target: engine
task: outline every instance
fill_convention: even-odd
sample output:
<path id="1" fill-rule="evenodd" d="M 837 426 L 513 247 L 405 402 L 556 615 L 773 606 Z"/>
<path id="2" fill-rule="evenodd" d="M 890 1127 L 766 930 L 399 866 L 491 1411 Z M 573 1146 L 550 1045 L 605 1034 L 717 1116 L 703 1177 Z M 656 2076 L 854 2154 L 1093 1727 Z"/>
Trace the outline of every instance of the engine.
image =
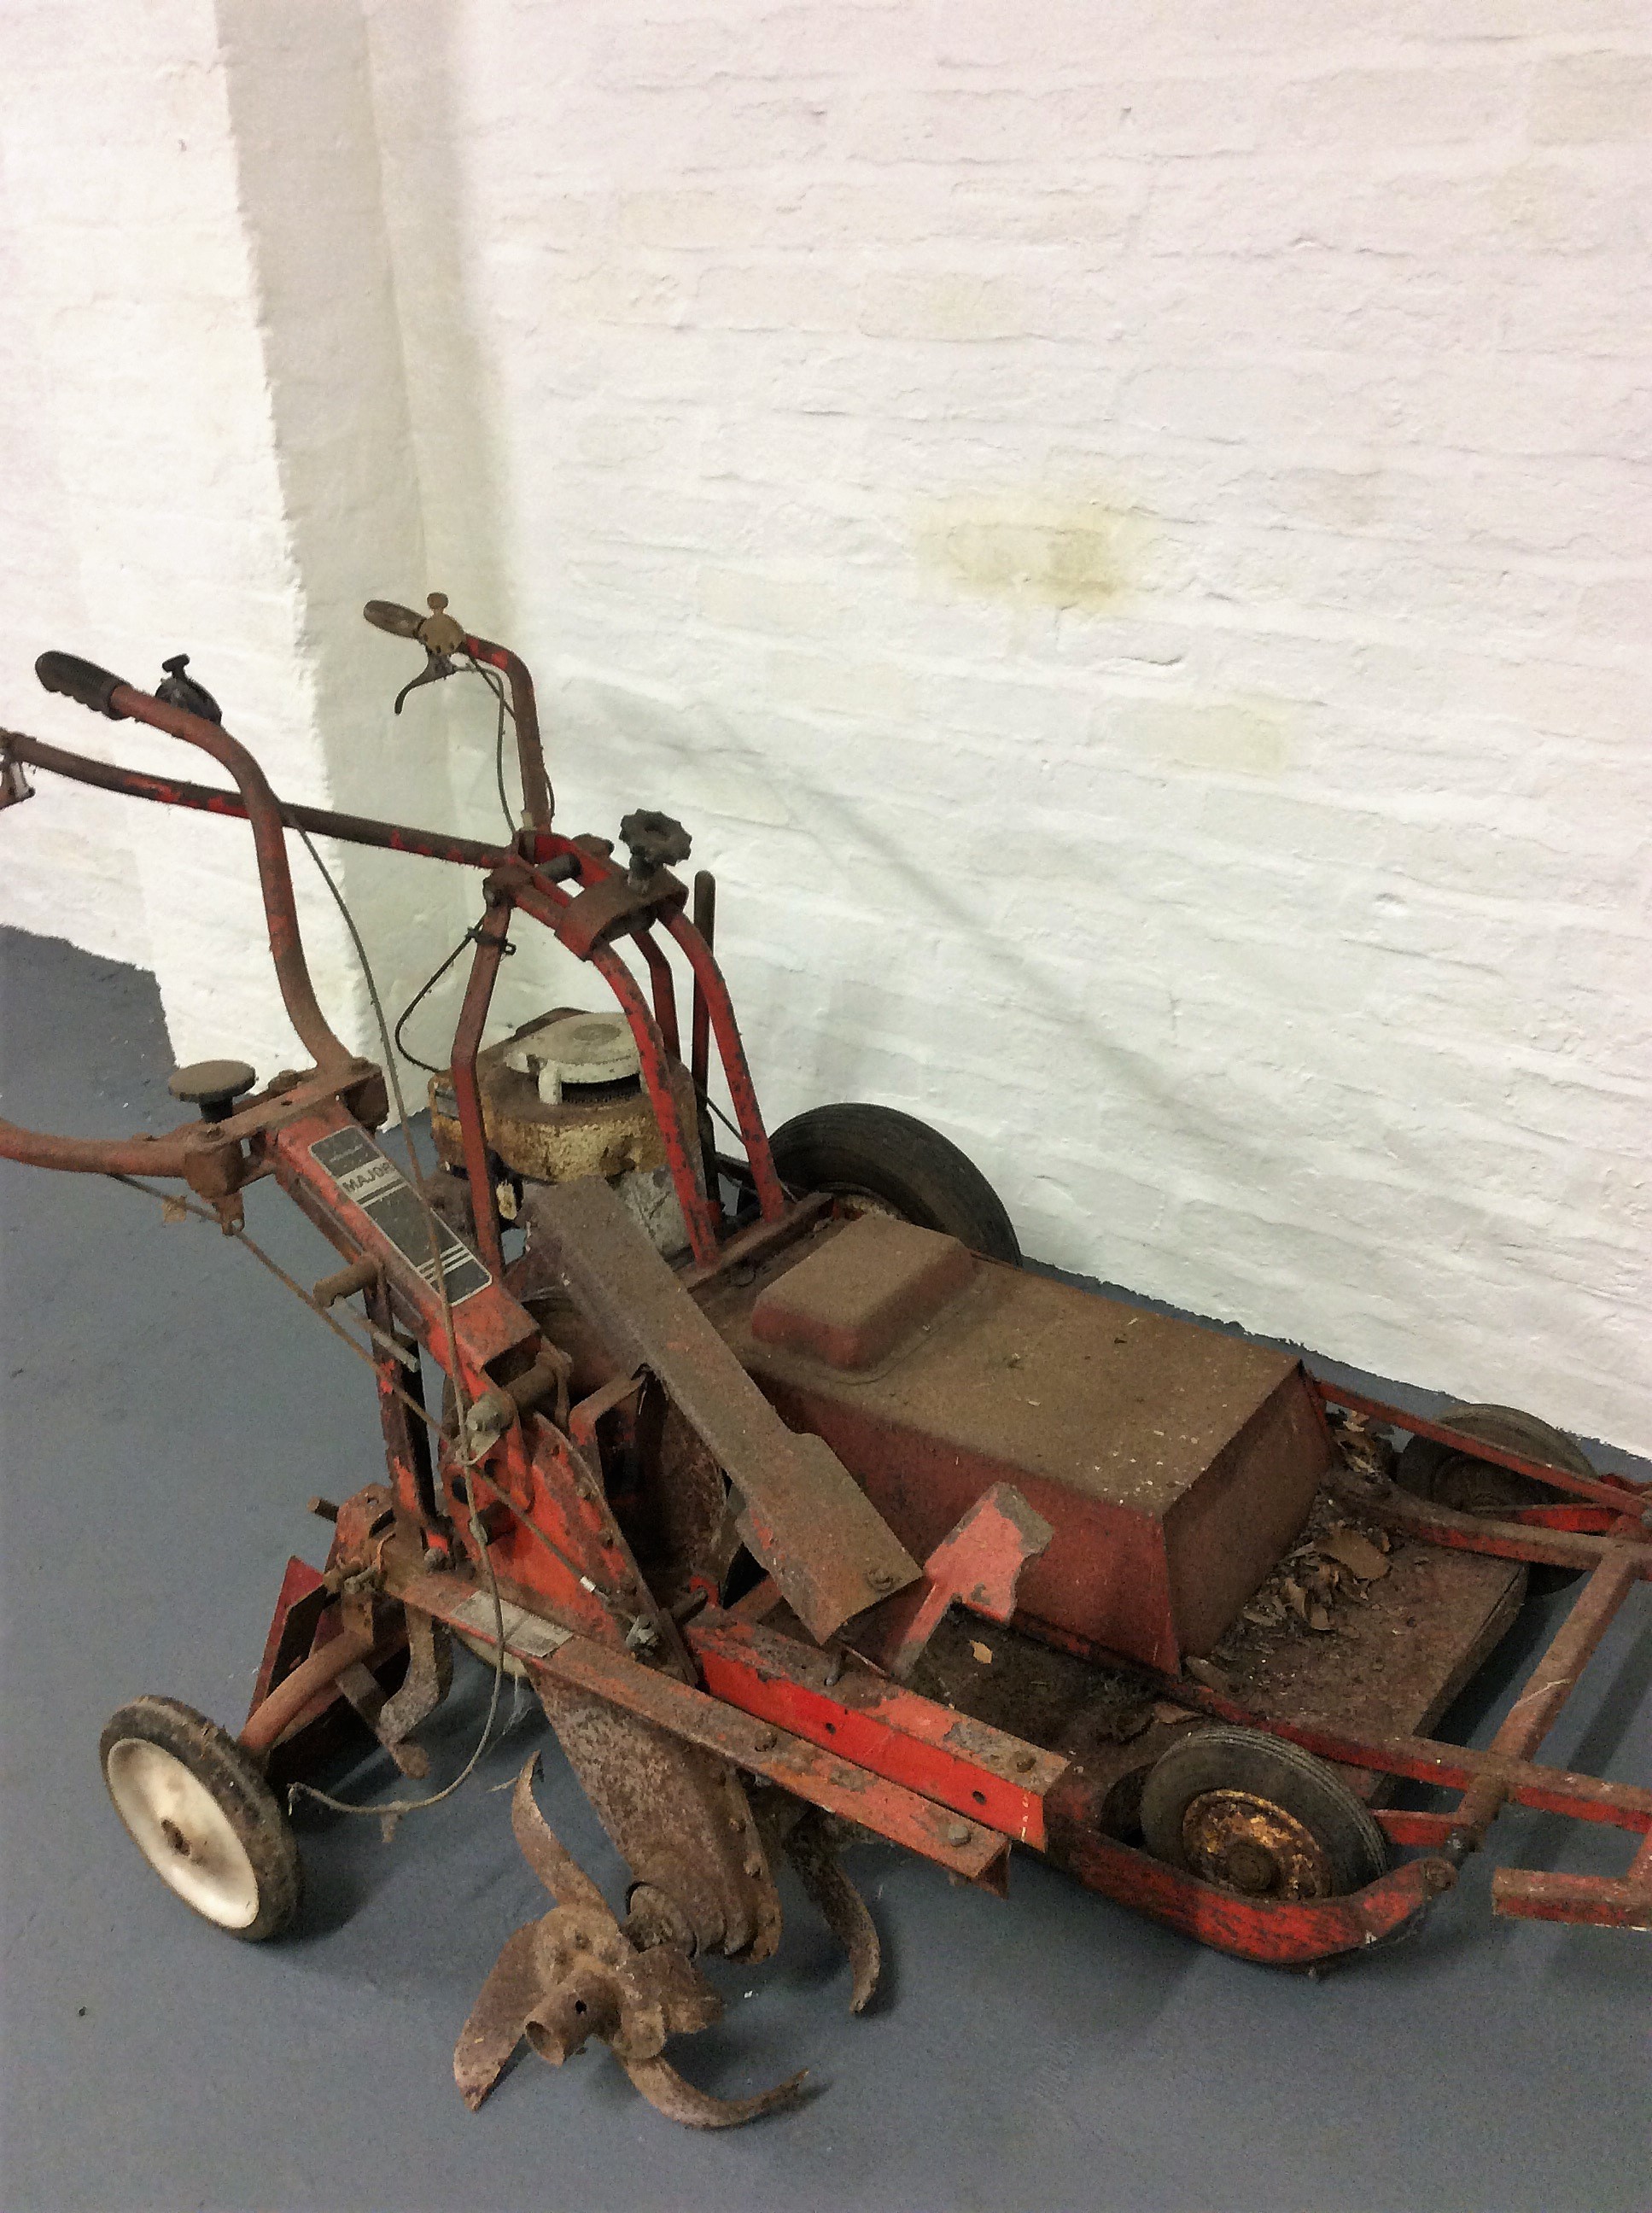
<path id="1" fill-rule="evenodd" d="M 527 1187 L 599 1174 L 606 1179 L 663 1256 L 673 1259 L 687 1249 L 688 1240 L 659 1124 L 642 1078 L 640 1056 L 624 1015 L 559 1009 L 536 1018 L 477 1056 L 477 1073 L 487 1141 L 498 1169 L 500 1211 L 508 1219 L 516 1218 Z M 438 1153 L 450 1173 L 463 1173 L 462 1143 L 450 1074 L 443 1073 L 430 1082 L 433 1135 Z M 669 1075 L 687 1128 L 698 1126 L 692 1082 L 686 1068 L 674 1063 Z"/>

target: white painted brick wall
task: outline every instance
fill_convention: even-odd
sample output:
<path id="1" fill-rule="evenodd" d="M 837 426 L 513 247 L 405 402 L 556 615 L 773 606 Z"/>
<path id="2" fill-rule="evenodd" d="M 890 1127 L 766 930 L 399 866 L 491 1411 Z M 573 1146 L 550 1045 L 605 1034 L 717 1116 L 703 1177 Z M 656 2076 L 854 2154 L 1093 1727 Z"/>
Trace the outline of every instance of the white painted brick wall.
<path id="1" fill-rule="evenodd" d="M 299 747 L 289 781 L 487 826 L 488 732 L 477 706 L 418 698 L 389 731 L 393 649 L 351 627 L 357 598 L 435 586 L 535 663 L 565 818 L 605 830 L 638 802 L 680 814 L 722 879 L 722 940 L 771 1119 L 826 1097 L 872 1096 L 934 1118 L 994 1176 L 1031 1252 L 1414 1381 L 1521 1402 L 1587 1433 L 1652 1448 L 1647 1119 L 1652 405 L 1647 267 L 1652 24 L 1643 0 L 1399 0 L 1381 9 L 1262 0 L 608 3 L 397 0 L 208 9 L 26 15 L 3 95 L 46 157 L 6 151 L 23 379 L 5 563 L 14 635 L 4 715 L 83 741 L 87 720 L 37 707 L 22 676 L 47 637 L 147 667 L 180 633 L 229 682 L 253 742 Z M 351 885 L 394 977 L 413 977 L 455 918 L 405 871 L 369 863 Z M 9 843 L 4 914 L 60 928 L 20 850 L 62 860 L 104 811 L 54 795 Z M 158 900 L 148 821 L 125 828 L 174 1028 L 193 1020 L 199 977 L 175 942 L 173 842 Z M 119 112 L 77 108 L 84 74 L 37 23 L 70 15 L 123 52 Z M 217 120 L 186 185 L 161 125 L 179 73 Z M 240 952 L 213 1032 L 264 1020 L 263 976 Z M 509 1016 L 564 988 L 550 965 L 517 961 Z M 232 947 L 245 917 L 196 906 L 192 944 Z M 110 944 L 118 891 L 76 926 Z M 171 238 L 183 210 L 202 269 Z"/>
<path id="2" fill-rule="evenodd" d="M 38 690 L 31 664 L 43 647 L 68 648 L 152 686 L 164 655 L 187 649 L 280 787 L 296 797 L 324 796 L 326 787 L 297 649 L 302 594 L 283 508 L 259 330 L 256 277 L 241 214 L 216 16 L 204 0 L 163 0 L 138 9 L 50 5 L 6 11 L 0 84 L 0 149 L 10 274 L 0 302 L 18 381 L 7 377 L 6 486 L 0 576 L 6 609 L 0 720 L 72 746 L 207 782 L 223 781 L 212 763 L 169 741 L 101 721 Z M 235 1051 L 271 1070 L 300 1052 L 271 987 L 245 827 L 90 794 L 42 777 L 35 799 L 5 820 L 0 916 L 157 968 L 172 1039 L 180 1059 Z M 345 979 L 334 927 L 299 878 L 321 990 L 334 1004 Z"/>

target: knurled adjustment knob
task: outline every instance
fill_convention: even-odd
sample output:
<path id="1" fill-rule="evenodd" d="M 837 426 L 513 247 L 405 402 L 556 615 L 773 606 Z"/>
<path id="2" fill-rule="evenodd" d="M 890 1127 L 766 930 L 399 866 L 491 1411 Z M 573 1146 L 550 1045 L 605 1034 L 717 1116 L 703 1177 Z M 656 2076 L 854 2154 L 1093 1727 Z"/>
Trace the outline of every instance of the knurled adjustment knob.
<path id="1" fill-rule="evenodd" d="M 168 1081 L 168 1090 L 174 1098 L 184 1103 L 198 1104 L 203 1119 L 214 1123 L 223 1120 L 232 1112 L 235 1100 L 253 1087 L 257 1071 L 250 1065 L 235 1060 L 220 1059 L 190 1064 L 174 1070 Z"/>
<path id="2" fill-rule="evenodd" d="M 678 820 L 656 811 L 640 810 L 626 815 L 620 823 L 620 838 L 631 854 L 631 874 L 634 881 L 644 882 L 661 868 L 687 859 L 692 847 L 690 835 Z"/>

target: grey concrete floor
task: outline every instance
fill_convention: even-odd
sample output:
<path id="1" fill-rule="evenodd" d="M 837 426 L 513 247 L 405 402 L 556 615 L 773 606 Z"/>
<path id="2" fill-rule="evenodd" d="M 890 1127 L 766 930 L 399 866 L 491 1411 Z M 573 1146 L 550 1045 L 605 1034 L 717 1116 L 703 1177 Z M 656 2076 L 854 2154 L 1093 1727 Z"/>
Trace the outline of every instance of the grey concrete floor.
<path id="1" fill-rule="evenodd" d="M 969 1892 L 881 1846 L 856 1856 L 892 1960 L 885 1991 L 868 2018 L 849 2016 L 846 1972 L 809 1905 L 793 1890 L 781 1956 L 759 1971 L 720 1971 L 728 2020 L 684 2053 L 696 2080 L 728 2094 L 808 2066 L 814 2093 L 794 2112 L 726 2136 L 678 2131 L 644 2106 L 600 2051 L 554 2075 L 529 2059 L 472 2118 L 448 2074 L 454 2037 L 503 1937 L 544 1902 L 511 1842 L 504 1790 L 532 1745 L 546 1743 L 546 1813 L 601 1881 L 619 1871 L 539 1721 L 524 1707 L 463 1793 L 381 1842 L 376 1823 L 302 1816 L 309 1902 L 295 1939 L 244 1947 L 198 1922 L 143 1869 L 105 1798 L 95 1749 L 108 1712 L 138 1691 L 164 1691 L 238 1724 L 287 1554 L 322 1555 L 306 1496 L 346 1493 L 375 1470 L 377 1422 L 363 1372 L 266 1274 L 204 1225 L 162 1226 L 158 1205 L 113 1184 L 0 1165 L 3 1461 L 3 2117 L 0 2203 L 10 2213 L 178 2209 L 1489 2209 L 1600 2213 L 1649 2204 L 1647 1938 L 1493 1920 L 1481 1862 L 1410 1942 L 1317 1981 L 1231 1962 L 1084 1892 L 1029 1856 L 1016 1860 L 1008 1905 Z M 91 1134 L 164 1125 L 168 1051 L 151 979 L 54 943 L 0 932 L 0 1107 L 13 1119 Z M 1627 1781 L 1652 1783 L 1652 1636 L 1643 1603 L 1607 1637 L 1547 1755 Z M 1619 1872 L 1629 1854 L 1622 1834 L 1517 1812 L 1497 1825 L 1496 1858 Z M 1566 1600 L 1538 1606 L 1451 1721 L 1484 1742 Z M 249 1201 L 253 1230 L 304 1280 L 329 1265 L 321 1241 L 267 1187 Z M 434 1734 L 437 1778 L 458 1771 L 481 1720 L 487 1679 L 472 1666 Z M 388 1771 L 369 1762 L 344 1787 L 388 1795 Z"/>

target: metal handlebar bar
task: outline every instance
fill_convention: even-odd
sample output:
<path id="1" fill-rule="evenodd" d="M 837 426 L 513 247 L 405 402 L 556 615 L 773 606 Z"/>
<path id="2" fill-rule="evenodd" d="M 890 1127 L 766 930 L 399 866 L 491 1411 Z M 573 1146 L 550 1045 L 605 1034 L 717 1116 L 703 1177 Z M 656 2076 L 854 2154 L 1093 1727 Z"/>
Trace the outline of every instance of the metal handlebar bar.
<path id="1" fill-rule="evenodd" d="M 228 771 L 235 786 L 235 796 L 88 761 L 34 741 L 12 738 L 9 751 L 87 782 L 211 811 L 245 813 L 253 831 L 271 952 L 284 1006 L 296 1031 L 324 1076 L 363 1069 L 320 1010 L 304 954 L 284 840 L 284 824 L 483 866 L 503 863 L 506 852 L 476 843 L 281 805 L 252 754 L 218 724 L 131 685 L 112 672 L 72 654 L 48 651 L 35 661 L 41 686 L 112 720 L 137 719 L 208 753 Z M 0 1118 L 0 1155 L 44 1167 L 90 1173 L 185 1176 L 201 1136 L 197 1125 L 164 1137 L 108 1140 L 70 1138 L 34 1131 Z M 532 679 L 518 656 L 491 641 L 460 632 L 462 644 L 443 643 L 500 671 L 509 683 L 528 822 L 533 831 L 550 835 L 553 802 L 543 764 Z M 376 628 L 424 643 L 427 621 L 459 630 L 434 594 L 430 619 L 390 601 L 369 601 L 363 614 Z M 562 874 L 563 857 L 548 857 L 551 871 Z"/>
<path id="2" fill-rule="evenodd" d="M 131 718 L 149 724 L 212 754 L 231 774 L 253 834 L 271 949 L 284 1005 L 296 1031 L 326 1076 L 360 1069 L 360 1064 L 328 1025 L 318 1004 L 304 955 L 286 853 L 281 808 L 258 764 L 244 747 L 214 722 L 140 691 L 108 671 L 70 654 L 51 652 L 39 657 L 35 671 L 44 687 L 115 720 Z M 114 1174 L 186 1177 L 198 1150 L 198 1125 L 162 1137 L 110 1140 L 71 1138 L 30 1130 L 0 1118 L 0 1155 L 50 1169 Z"/>
<path id="3" fill-rule="evenodd" d="M 537 831 L 551 830 L 555 801 L 546 770 L 533 680 L 525 663 L 515 653 L 492 641 L 468 633 L 448 613 L 445 594 L 430 594 L 430 614 L 422 617 L 399 603 L 371 599 L 363 605 L 363 617 L 369 625 L 386 632 L 421 643 L 433 662 L 442 661 L 441 674 L 448 673 L 445 656 L 457 651 L 504 674 L 509 686 L 511 711 L 515 728 L 520 774 L 528 826 Z"/>
<path id="4" fill-rule="evenodd" d="M 270 947 L 284 1006 L 296 1033 L 322 1071 L 353 1064 L 354 1057 L 328 1024 L 315 996 L 303 950 L 285 846 L 282 810 L 259 764 L 248 751 L 216 723 L 148 694 L 94 664 L 64 653 L 41 655 L 35 669 L 45 688 L 64 694 L 112 719 L 137 719 L 207 752 L 221 763 L 235 781 L 253 829 Z"/>

